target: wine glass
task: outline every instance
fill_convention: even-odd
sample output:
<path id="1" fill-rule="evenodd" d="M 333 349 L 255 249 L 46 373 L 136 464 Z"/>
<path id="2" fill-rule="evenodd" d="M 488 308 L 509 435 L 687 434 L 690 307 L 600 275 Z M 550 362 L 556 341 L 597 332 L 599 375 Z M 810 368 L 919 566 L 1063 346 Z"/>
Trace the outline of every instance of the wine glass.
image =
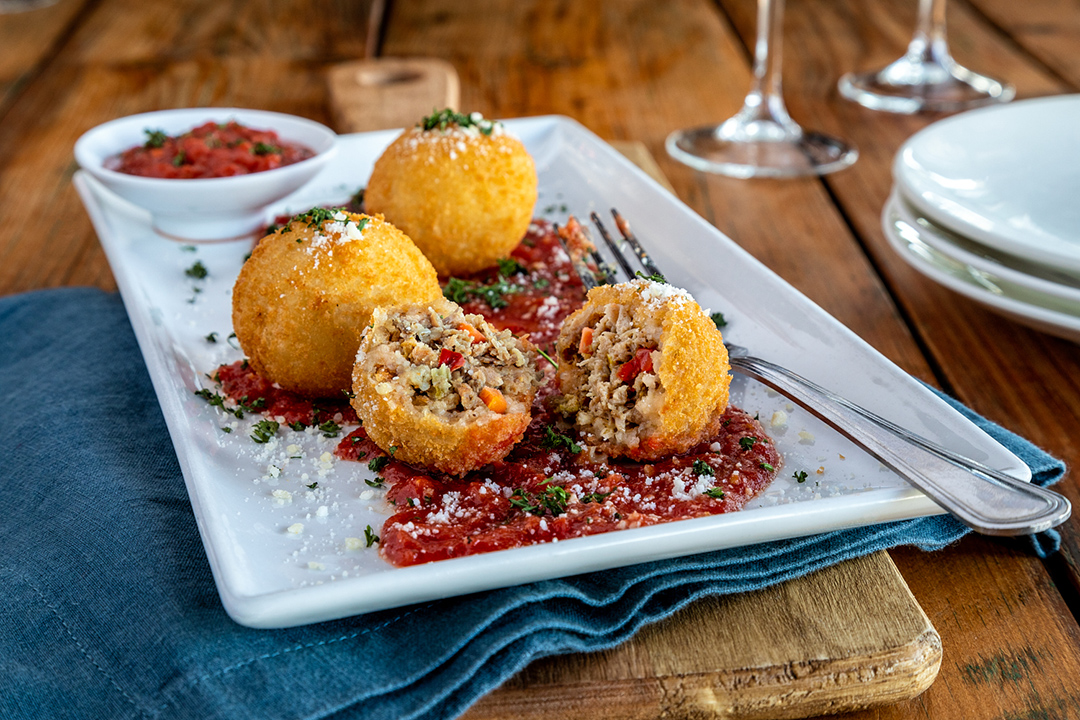
<path id="1" fill-rule="evenodd" d="M 917 25 L 912 39 L 904 56 L 879 71 L 846 74 L 839 81 L 839 91 L 845 97 L 871 109 L 897 113 L 911 114 L 923 111 L 956 111 L 996 102 L 1007 102 L 1015 96 L 1015 87 L 962 67 L 951 56 L 947 45 L 945 25 L 945 0 L 919 0 Z"/>
<path id="2" fill-rule="evenodd" d="M 788 114 L 781 94 L 781 49 L 783 0 L 758 0 L 757 34 L 754 63 L 754 80 L 741 111 L 721 124 L 679 130 L 668 136 L 665 146 L 672 157 L 698 170 L 742 178 L 757 177 L 791 177 L 826 174 L 853 164 L 859 155 L 854 147 L 840 140 L 820 133 L 804 131 Z"/>

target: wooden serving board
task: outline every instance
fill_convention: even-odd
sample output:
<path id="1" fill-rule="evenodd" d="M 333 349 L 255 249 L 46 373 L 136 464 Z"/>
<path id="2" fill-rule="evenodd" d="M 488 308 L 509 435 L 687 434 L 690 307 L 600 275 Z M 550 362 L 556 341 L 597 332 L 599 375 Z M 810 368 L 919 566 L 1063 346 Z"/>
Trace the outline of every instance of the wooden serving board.
<path id="1" fill-rule="evenodd" d="M 941 640 L 888 556 L 883 551 L 757 592 L 705 599 L 650 627 L 611 651 L 555 657 L 537 661 L 472 707 L 465 716 L 468 720 L 563 719 L 627 720 L 641 718 L 802 718 L 888 704 L 918 696 L 935 680 L 941 663 Z M 332 106 L 339 132 L 355 132 L 410 126 L 434 108 L 457 107 L 459 83 L 452 66 L 438 59 L 384 59 L 357 61 L 333 68 L 328 75 Z M 664 185 L 670 186 L 646 148 L 641 143 L 611 143 Z"/>

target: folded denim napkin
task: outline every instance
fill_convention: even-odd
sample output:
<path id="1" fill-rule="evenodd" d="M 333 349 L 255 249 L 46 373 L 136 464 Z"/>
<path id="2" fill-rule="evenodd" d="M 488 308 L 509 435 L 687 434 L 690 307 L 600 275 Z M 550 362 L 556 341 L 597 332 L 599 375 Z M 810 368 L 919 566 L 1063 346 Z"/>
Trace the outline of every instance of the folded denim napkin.
<path id="1" fill-rule="evenodd" d="M 62 289 L 0 299 L 0 386 L 9 434 L 0 467 L 0 619 L 0 717 L 9 718 L 365 718 L 452 718 L 537 657 L 613 647 L 644 626 L 705 595 L 747 591 L 792 578 L 852 557 L 903 544 L 939 549 L 968 531 L 950 517 L 938 516 L 770 543 L 519 586 L 304 627 L 272 631 L 247 629 L 230 621 L 219 602 L 176 459 L 145 368 L 119 297 L 90 289 Z M 1032 466 L 1036 482 L 1047 485 L 1062 477 L 1064 465 L 1024 440 L 961 408 L 963 412 Z"/>

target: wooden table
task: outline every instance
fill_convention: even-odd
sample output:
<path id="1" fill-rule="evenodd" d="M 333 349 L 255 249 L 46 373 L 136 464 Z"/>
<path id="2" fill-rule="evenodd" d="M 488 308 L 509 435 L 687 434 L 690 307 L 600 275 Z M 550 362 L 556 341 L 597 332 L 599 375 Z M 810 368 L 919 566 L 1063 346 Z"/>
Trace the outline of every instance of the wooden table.
<path id="1" fill-rule="evenodd" d="M 674 128 L 720 120 L 736 111 L 747 89 L 755 20 L 755 0 L 617 0 L 589 2 L 518 0 L 335 3 L 100 0 L 63 0 L 50 8 L 0 17 L 0 290 L 4 294 L 64 285 L 115 287 L 104 256 L 69 179 L 75 168 L 71 147 L 82 131 L 109 119 L 141 111 L 192 105 L 232 105 L 284 111 L 330 122 L 323 71 L 331 64 L 367 56 L 436 56 L 450 61 L 461 76 L 462 107 L 496 118 L 559 112 L 577 119 L 606 139 L 644 141 L 684 201 L 903 368 L 1074 465 L 1080 460 L 1080 348 L 1005 320 L 921 277 L 890 250 L 880 230 L 880 211 L 891 186 L 890 162 L 900 142 L 935 118 L 877 114 L 839 99 L 834 85 L 842 71 L 877 67 L 901 54 L 913 28 L 915 0 L 804 0 L 788 3 L 785 44 L 785 92 L 792 115 L 806 126 L 844 136 L 858 144 L 862 155 L 855 167 L 823 179 L 744 182 L 696 173 L 666 158 L 662 140 Z M 938 553 L 897 549 L 891 556 L 941 635 L 945 657 L 936 683 L 917 699 L 854 716 L 884 718 L 1080 718 L 1080 568 L 1080 526 L 1074 518 L 1062 528 L 1063 552 L 1043 562 L 1012 543 L 972 536 Z M 948 11 L 953 55 L 973 68 L 1014 82 L 1020 98 L 1079 91 L 1080 4 L 1075 0 L 953 0 Z M 1078 480 L 1068 476 L 1059 487 L 1076 504 L 1080 503 Z"/>

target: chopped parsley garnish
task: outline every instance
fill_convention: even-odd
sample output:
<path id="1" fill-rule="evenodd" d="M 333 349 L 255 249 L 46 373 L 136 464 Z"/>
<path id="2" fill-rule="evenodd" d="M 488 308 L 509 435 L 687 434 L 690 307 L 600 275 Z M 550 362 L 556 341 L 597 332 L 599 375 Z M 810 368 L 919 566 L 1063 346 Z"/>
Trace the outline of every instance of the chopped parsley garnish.
<path id="1" fill-rule="evenodd" d="M 706 490 L 704 494 L 712 498 L 717 499 L 723 499 L 725 496 L 725 492 L 719 488 L 714 487 Z"/>
<path id="2" fill-rule="evenodd" d="M 504 296 L 521 292 L 523 288 L 518 285 L 510 283 L 504 278 L 500 277 L 497 281 L 489 285 L 482 285 L 477 282 L 451 277 L 444 288 L 443 293 L 446 298 L 458 304 L 463 304 L 469 301 L 470 296 L 483 300 L 493 309 L 505 308 L 509 303 Z"/>
<path id="3" fill-rule="evenodd" d="M 379 536 L 375 534 L 370 524 L 365 527 L 365 537 L 366 547 L 370 548 L 374 543 L 379 542 Z"/>
<path id="4" fill-rule="evenodd" d="M 365 480 L 365 483 L 371 487 L 376 488 L 380 488 L 384 487 L 384 481 L 382 477 L 378 477 L 373 480 Z"/>
<path id="5" fill-rule="evenodd" d="M 228 426 L 223 426 L 219 429 L 226 433 L 230 433 L 232 432 L 232 428 Z"/>
<path id="6" fill-rule="evenodd" d="M 553 449 L 558 449 L 564 447 L 574 454 L 582 453 L 582 447 L 578 444 L 570 437 L 566 435 L 558 433 L 549 426 L 544 427 L 545 435 L 541 441 L 541 445 L 546 448 Z"/>
<path id="7" fill-rule="evenodd" d="M 775 470 L 774 466 L 769 463 L 764 462 L 759 464 L 760 468 L 765 470 L 768 472 L 772 472 Z"/>
<path id="8" fill-rule="evenodd" d="M 807 472 L 803 470 L 799 470 L 801 471 L 794 472 L 792 476 L 799 484 L 803 483 L 807 480 L 808 476 Z"/>
<path id="9" fill-rule="evenodd" d="M 147 135 L 147 139 L 143 147 L 150 149 L 153 148 L 162 148 L 169 136 L 163 131 L 159 129 L 157 130 L 144 129 L 144 133 Z"/>
<path id="10" fill-rule="evenodd" d="M 537 347 L 536 349 L 539 354 L 548 362 L 558 370 L 559 364 L 554 360 L 553 360 L 551 356 L 541 348 Z"/>
<path id="11" fill-rule="evenodd" d="M 300 421 L 296 421 L 298 422 L 289 423 L 289 427 L 295 431 L 303 431 L 307 426 L 306 424 Z"/>
<path id="12" fill-rule="evenodd" d="M 524 512 L 538 516 L 542 516 L 549 512 L 552 516 L 557 516 L 566 512 L 570 497 L 565 488 L 557 485 L 550 485 L 538 494 L 532 494 L 520 488 L 514 490 L 509 499 L 511 506 Z"/>
<path id="13" fill-rule="evenodd" d="M 755 444 L 758 440 L 757 437 L 747 436 L 739 439 L 739 444 L 742 448 L 744 450 L 748 451 L 752 449 Z"/>
<path id="14" fill-rule="evenodd" d="M 320 228 L 324 223 L 334 219 L 335 215 L 343 209 L 339 208 L 330 208 L 316 207 L 297 215 L 289 222 L 296 221 L 301 221 L 306 223 L 309 227 Z"/>
<path id="15" fill-rule="evenodd" d="M 209 343 L 217 343 L 217 332 L 212 332 L 205 336 L 205 340 Z"/>
<path id="16" fill-rule="evenodd" d="M 540 277 L 533 282 L 534 288 L 539 289 L 545 289 L 550 285 L 550 281 L 546 278 Z"/>
<path id="17" fill-rule="evenodd" d="M 562 486 L 554 485 L 549 485 L 543 492 L 540 497 L 540 502 L 553 516 L 557 516 L 566 512 L 569 496 L 566 490 Z"/>
<path id="18" fill-rule="evenodd" d="M 368 468 L 373 472 L 377 473 L 383 470 L 389 462 L 390 458 L 384 455 L 385 456 L 380 456 L 373 459 L 368 463 Z"/>
<path id="19" fill-rule="evenodd" d="M 171 161 L 173 166 L 179 167 L 185 163 L 186 159 L 186 154 L 183 150 L 176 154 Z"/>
<path id="20" fill-rule="evenodd" d="M 226 399 L 225 397 L 208 389 L 204 388 L 193 392 L 195 395 L 204 399 L 212 406 L 218 407 L 225 412 L 233 415 L 239 419 L 244 418 L 244 411 L 242 407 L 228 408 L 224 404 Z"/>
<path id="21" fill-rule="evenodd" d="M 257 443 L 262 444 L 266 443 L 275 436 L 279 428 L 279 422 L 264 419 L 255 424 L 251 438 Z"/>
<path id="22" fill-rule="evenodd" d="M 527 272 L 525 266 L 515 259 L 511 258 L 501 258 L 498 260 L 499 274 L 504 277 L 509 277 L 516 274 L 522 274 Z"/>
<path id="23" fill-rule="evenodd" d="M 710 317 L 718 329 L 720 329 L 726 326 L 727 322 L 722 313 L 718 312 L 715 312 L 710 315 Z"/>
<path id="24" fill-rule="evenodd" d="M 184 252 L 189 252 L 193 253 L 197 251 L 197 248 L 193 245 L 186 245 L 179 248 Z"/>
<path id="25" fill-rule="evenodd" d="M 483 135 L 491 135 L 495 125 L 494 121 L 486 120 L 477 113 L 470 115 L 456 112 L 449 108 L 441 110 L 435 110 L 432 115 L 423 118 L 418 125 L 425 131 L 437 129 L 444 132 L 451 124 L 462 128 L 476 127 Z"/>
<path id="26" fill-rule="evenodd" d="M 667 283 L 664 277 L 658 273 L 647 275 L 640 271 L 635 272 L 636 277 L 648 280 L 649 281 L 659 283 Z"/>
<path id="27" fill-rule="evenodd" d="M 240 350 L 239 342 L 236 333 L 232 332 L 227 338 L 228 343 L 236 349 Z M 247 365 L 247 361 L 245 357 L 244 364 L 245 369 Z M 235 339 L 237 342 L 233 342 Z"/>
<path id="28" fill-rule="evenodd" d="M 702 460 L 700 459 L 694 461 L 693 468 L 694 473 L 699 476 L 715 476 L 715 471 L 709 464 Z"/>
<path id="29" fill-rule="evenodd" d="M 276 154 L 281 154 L 281 148 L 265 143 L 259 142 L 254 145 L 252 149 L 253 154 L 261 156 L 263 155 Z"/>
<path id="30" fill-rule="evenodd" d="M 324 437 L 329 438 L 333 438 L 338 436 L 341 430 L 341 426 L 332 421 L 327 421 L 318 426 L 319 431 L 322 432 Z"/>
<path id="31" fill-rule="evenodd" d="M 238 405 L 238 407 L 244 411 L 251 412 L 264 408 L 266 404 L 266 401 L 264 397 L 257 398 L 249 403 L 247 394 L 240 398 Z"/>
<path id="32" fill-rule="evenodd" d="M 318 482 L 314 482 L 310 484 L 305 485 L 310 490 L 314 490 L 318 488 Z"/>
<path id="33" fill-rule="evenodd" d="M 205 279 L 208 275 L 208 271 L 201 261 L 196 261 L 191 267 L 185 270 L 185 275 L 197 279 Z"/>
<path id="34" fill-rule="evenodd" d="M 604 502 L 608 496 L 613 492 L 603 493 L 596 492 L 583 495 L 579 500 L 583 503 L 595 503 L 600 504 Z"/>

